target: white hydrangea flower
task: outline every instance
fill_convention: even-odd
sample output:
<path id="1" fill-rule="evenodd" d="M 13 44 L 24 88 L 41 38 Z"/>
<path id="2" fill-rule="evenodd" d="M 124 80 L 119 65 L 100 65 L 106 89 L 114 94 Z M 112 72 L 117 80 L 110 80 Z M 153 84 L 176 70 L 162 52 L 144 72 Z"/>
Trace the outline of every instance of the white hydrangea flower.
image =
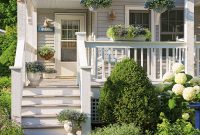
<path id="1" fill-rule="evenodd" d="M 182 95 L 183 91 L 185 87 L 183 85 L 179 84 L 175 84 L 172 89 L 173 92 L 177 95 Z"/>
<path id="2" fill-rule="evenodd" d="M 198 86 L 194 86 L 193 88 L 195 89 L 197 95 L 198 94 L 200 93 L 200 87 Z"/>
<path id="3" fill-rule="evenodd" d="M 196 94 L 196 92 L 194 88 L 192 87 L 188 87 L 184 89 L 183 92 L 183 98 L 187 101 L 191 101 L 195 98 Z"/>
<path id="4" fill-rule="evenodd" d="M 185 84 L 187 80 L 187 77 L 185 73 L 177 73 L 179 74 L 175 74 L 175 82 L 178 84 Z"/>
<path id="5" fill-rule="evenodd" d="M 174 73 L 168 72 L 164 74 L 163 79 L 164 82 L 172 82 L 174 79 Z"/>
<path id="6" fill-rule="evenodd" d="M 175 63 L 174 65 L 173 63 L 172 70 L 174 73 L 179 73 L 183 71 L 184 71 L 185 67 L 182 63 Z"/>
<path id="7" fill-rule="evenodd" d="M 191 79 L 190 82 L 191 83 L 194 85 L 196 85 L 200 84 L 200 78 L 199 77 L 195 77 Z"/>
<path id="8" fill-rule="evenodd" d="M 183 112 L 182 117 L 184 120 L 188 120 L 190 116 L 188 113 L 184 113 Z"/>

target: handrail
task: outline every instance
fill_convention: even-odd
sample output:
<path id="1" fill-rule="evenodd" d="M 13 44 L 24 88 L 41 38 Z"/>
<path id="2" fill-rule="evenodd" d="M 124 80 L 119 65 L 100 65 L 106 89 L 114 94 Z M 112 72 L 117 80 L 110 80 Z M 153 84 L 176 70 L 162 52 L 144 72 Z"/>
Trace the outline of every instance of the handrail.
<path id="1" fill-rule="evenodd" d="M 19 40 L 17 43 L 16 55 L 15 60 L 14 66 L 11 68 L 23 68 L 23 63 L 25 51 L 25 41 L 23 40 Z"/>

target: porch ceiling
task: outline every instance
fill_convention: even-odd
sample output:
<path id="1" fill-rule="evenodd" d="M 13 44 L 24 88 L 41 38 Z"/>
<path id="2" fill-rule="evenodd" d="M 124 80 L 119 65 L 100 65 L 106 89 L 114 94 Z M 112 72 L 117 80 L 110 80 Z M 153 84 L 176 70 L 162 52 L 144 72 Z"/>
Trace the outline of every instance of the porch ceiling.
<path id="1" fill-rule="evenodd" d="M 60 8 L 75 9 L 81 9 L 84 7 L 81 7 L 80 2 L 80 0 L 32 0 L 32 2 L 35 8 Z"/>

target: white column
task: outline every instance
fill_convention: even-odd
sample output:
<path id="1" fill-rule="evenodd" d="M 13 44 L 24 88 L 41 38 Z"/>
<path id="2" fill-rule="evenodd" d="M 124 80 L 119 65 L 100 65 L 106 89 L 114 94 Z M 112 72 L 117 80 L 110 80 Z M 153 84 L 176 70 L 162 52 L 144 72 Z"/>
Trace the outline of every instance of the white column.
<path id="1" fill-rule="evenodd" d="M 83 123 L 82 128 L 82 135 L 89 135 L 91 131 L 91 67 L 85 66 L 87 67 L 81 67 L 80 72 L 80 78 L 81 82 L 80 86 L 81 94 L 81 111 L 86 114 L 87 114 L 87 119 L 85 123 Z"/>
<path id="2" fill-rule="evenodd" d="M 184 39 L 187 45 L 187 50 L 186 67 L 186 72 L 191 75 L 194 76 L 194 0 L 185 0 L 185 5 L 184 12 L 185 20 L 184 18 L 185 23 L 184 28 Z"/>
<path id="3" fill-rule="evenodd" d="M 25 37 L 26 33 L 26 28 L 25 30 L 26 22 L 26 7 L 25 3 L 21 2 L 17 2 L 17 34 L 18 40 L 24 40 L 26 36 Z"/>

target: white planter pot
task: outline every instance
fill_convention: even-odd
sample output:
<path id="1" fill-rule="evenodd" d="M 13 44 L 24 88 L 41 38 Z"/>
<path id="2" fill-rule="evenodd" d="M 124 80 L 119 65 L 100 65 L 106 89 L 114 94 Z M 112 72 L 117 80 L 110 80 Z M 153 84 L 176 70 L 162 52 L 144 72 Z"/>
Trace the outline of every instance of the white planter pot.
<path id="1" fill-rule="evenodd" d="M 43 73 L 43 78 L 46 79 L 55 79 L 56 77 L 56 73 Z"/>
<path id="2" fill-rule="evenodd" d="M 27 73 L 27 77 L 30 82 L 29 86 L 38 86 L 41 81 L 42 73 L 40 72 L 35 73 L 29 72 Z"/>
<path id="3" fill-rule="evenodd" d="M 142 42 L 146 41 L 146 40 L 145 36 L 141 35 L 143 36 L 138 36 L 133 39 L 133 41 L 138 42 Z"/>
<path id="4" fill-rule="evenodd" d="M 64 128 L 67 133 L 67 135 L 76 135 L 77 129 L 78 128 L 74 127 L 73 123 L 70 121 L 65 121 L 64 124 Z"/>

